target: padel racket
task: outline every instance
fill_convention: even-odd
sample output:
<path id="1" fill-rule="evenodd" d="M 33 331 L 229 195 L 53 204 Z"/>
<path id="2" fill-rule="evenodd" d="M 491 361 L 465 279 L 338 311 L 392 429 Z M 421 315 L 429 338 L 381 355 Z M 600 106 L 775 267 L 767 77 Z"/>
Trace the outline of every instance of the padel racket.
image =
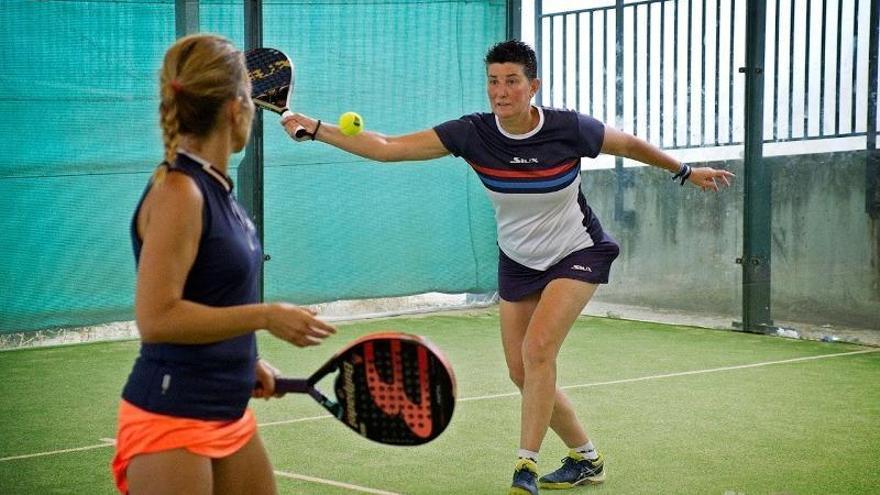
<path id="1" fill-rule="evenodd" d="M 334 416 L 360 435 L 380 443 L 394 445 L 419 445 L 429 442 L 441 434 L 450 422 L 455 403 L 456 383 L 452 369 L 440 350 L 423 337 L 397 332 L 382 332 L 368 335 L 357 339 L 338 352 L 308 379 L 276 378 L 275 393 L 307 393 Z M 333 372 L 338 373 L 334 382 L 335 400 L 327 397 L 315 385 Z"/>
<path id="2" fill-rule="evenodd" d="M 295 67 L 289 58 L 281 51 L 271 48 L 256 48 L 246 52 L 245 56 L 248 73 L 252 86 L 251 96 L 255 104 L 260 107 L 277 113 L 285 117 L 291 114 L 289 110 L 292 99 L 295 80 Z M 312 138 L 311 134 L 299 125 L 294 134 L 296 139 L 301 140 Z"/>

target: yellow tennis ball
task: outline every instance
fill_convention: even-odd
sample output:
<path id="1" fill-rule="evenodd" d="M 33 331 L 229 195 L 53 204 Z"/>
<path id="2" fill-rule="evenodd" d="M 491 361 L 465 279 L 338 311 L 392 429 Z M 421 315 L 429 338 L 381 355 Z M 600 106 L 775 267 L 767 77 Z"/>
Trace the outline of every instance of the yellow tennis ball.
<path id="1" fill-rule="evenodd" d="M 347 136 L 352 136 L 360 133 L 363 129 L 363 120 L 361 116 L 354 112 L 346 112 L 340 116 L 339 123 L 340 132 Z"/>

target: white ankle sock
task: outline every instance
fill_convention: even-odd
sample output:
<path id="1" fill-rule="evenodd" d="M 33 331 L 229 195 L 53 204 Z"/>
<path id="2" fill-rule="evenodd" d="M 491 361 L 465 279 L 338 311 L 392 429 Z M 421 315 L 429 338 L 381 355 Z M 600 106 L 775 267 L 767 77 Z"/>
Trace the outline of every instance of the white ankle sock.
<path id="1" fill-rule="evenodd" d="M 598 458 L 598 454 L 591 440 L 585 444 L 572 450 L 582 455 L 589 460 L 595 460 Z"/>
<path id="2" fill-rule="evenodd" d="M 517 454 L 517 458 L 525 458 L 530 459 L 536 463 L 537 463 L 538 459 L 538 452 L 536 452 L 524 449 L 518 449 Z"/>

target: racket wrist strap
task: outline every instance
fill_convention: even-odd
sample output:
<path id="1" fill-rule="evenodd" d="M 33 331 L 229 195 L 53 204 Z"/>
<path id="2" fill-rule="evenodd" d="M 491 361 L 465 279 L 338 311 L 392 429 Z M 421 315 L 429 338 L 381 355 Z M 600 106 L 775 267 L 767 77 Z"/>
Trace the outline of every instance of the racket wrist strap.
<path id="1" fill-rule="evenodd" d="M 686 164 L 682 163 L 681 162 L 679 170 L 672 178 L 673 181 L 679 180 L 682 187 L 690 176 L 692 172 L 692 168 Z"/>
<path id="2" fill-rule="evenodd" d="M 314 141 L 321 126 L 322 122 L 320 119 L 317 119 L 317 124 L 314 130 L 311 134 L 311 140 Z"/>

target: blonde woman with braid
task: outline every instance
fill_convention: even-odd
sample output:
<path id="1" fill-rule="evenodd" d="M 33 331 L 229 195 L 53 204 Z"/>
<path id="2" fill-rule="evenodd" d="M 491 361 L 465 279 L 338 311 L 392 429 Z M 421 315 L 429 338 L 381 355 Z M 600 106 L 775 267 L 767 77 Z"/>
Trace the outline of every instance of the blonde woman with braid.
<path id="1" fill-rule="evenodd" d="M 202 494 L 276 494 L 273 471 L 256 428 L 255 416 L 247 406 L 250 397 L 270 398 L 274 393 L 275 368 L 257 357 L 255 330 L 266 329 L 274 336 L 300 347 L 316 345 L 336 330 L 315 317 L 315 312 L 284 303 L 262 304 L 258 302 L 258 276 L 263 256 L 253 223 L 235 199 L 227 172 L 230 155 L 243 149 L 249 137 L 254 110 L 243 55 L 227 39 L 211 35 L 192 35 L 178 40 L 165 54 L 160 79 L 160 114 L 166 158 L 148 184 L 130 225 L 137 270 L 135 312 L 142 345 L 121 397 L 116 452 L 112 466 L 117 487 L 121 493 Z"/>

